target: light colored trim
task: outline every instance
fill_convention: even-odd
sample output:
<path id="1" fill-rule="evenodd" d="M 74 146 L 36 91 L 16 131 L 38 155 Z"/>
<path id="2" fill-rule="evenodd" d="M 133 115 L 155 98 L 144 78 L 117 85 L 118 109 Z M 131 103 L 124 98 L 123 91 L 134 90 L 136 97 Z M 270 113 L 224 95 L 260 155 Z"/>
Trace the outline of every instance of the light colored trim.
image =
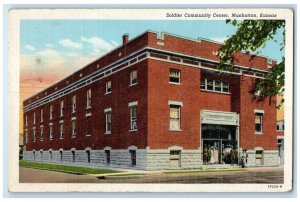
<path id="1" fill-rule="evenodd" d="M 231 93 L 230 92 L 226 92 L 216 91 L 212 90 L 200 89 L 200 91 L 214 93 L 216 93 L 230 95 Z"/>
<path id="2" fill-rule="evenodd" d="M 258 109 L 254 109 L 254 113 L 259 113 L 264 114 L 264 110 Z"/>
<path id="3" fill-rule="evenodd" d="M 45 126 L 41 125 L 40 124 L 40 128 L 43 128 Z"/>
<path id="4" fill-rule="evenodd" d="M 77 117 L 72 117 L 71 119 L 72 121 L 77 119 L 75 118 Z"/>
<path id="5" fill-rule="evenodd" d="M 199 57 L 183 54 L 176 52 L 164 50 L 150 47 L 148 47 L 149 50 L 153 50 L 161 52 L 170 53 L 174 55 L 178 55 L 190 58 L 202 60 L 215 63 L 219 63 L 219 61 L 215 60 L 213 60 L 205 58 Z M 269 71 L 259 69 L 251 67 L 244 66 L 238 65 L 234 65 L 235 67 L 239 67 L 243 69 L 252 70 L 260 71 L 261 72 L 268 73 Z"/>
<path id="6" fill-rule="evenodd" d="M 33 130 L 37 129 L 35 128 L 37 127 L 33 127 Z"/>
<path id="7" fill-rule="evenodd" d="M 129 132 L 135 132 L 139 130 L 137 129 L 133 129 L 129 130 Z"/>
<path id="8" fill-rule="evenodd" d="M 169 81 L 169 84 L 177 85 L 181 85 L 180 81 L 179 83 L 173 82 L 171 82 Z"/>
<path id="9" fill-rule="evenodd" d="M 90 113 L 86 113 L 86 117 L 90 117 L 92 115 L 91 111 Z"/>
<path id="10" fill-rule="evenodd" d="M 60 120 L 59 123 L 64 123 L 64 120 Z"/>
<path id="11" fill-rule="evenodd" d="M 284 136 L 277 136 L 277 139 L 284 139 Z"/>
<path id="12" fill-rule="evenodd" d="M 255 147 L 254 151 L 255 149 L 255 151 L 260 150 L 264 151 L 265 150 L 261 147 Z"/>
<path id="13" fill-rule="evenodd" d="M 133 145 L 132 145 L 128 147 L 128 150 L 138 150 L 138 147 L 137 147 Z"/>
<path id="14" fill-rule="evenodd" d="M 89 147 L 86 147 L 85 150 L 86 152 L 88 150 L 89 151 L 93 150 Z"/>
<path id="15" fill-rule="evenodd" d="M 169 105 L 178 105 L 182 107 L 183 105 L 183 103 L 179 101 L 170 101 L 169 99 L 168 104 Z"/>
<path id="16" fill-rule="evenodd" d="M 138 101 L 133 101 L 135 102 L 131 102 L 127 105 L 130 107 L 133 106 L 137 106 L 138 105 Z"/>
<path id="17" fill-rule="evenodd" d="M 112 150 L 112 148 L 108 146 L 107 146 L 102 149 L 104 150 Z"/>
<path id="18" fill-rule="evenodd" d="M 183 150 L 183 147 L 177 146 L 170 146 L 172 147 L 168 147 L 169 152 L 171 150 Z"/>
<path id="19" fill-rule="evenodd" d="M 111 112 L 112 110 L 112 108 L 106 108 L 105 110 L 104 108 L 104 113 Z"/>
<path id="20" fill-rule="evenodd" d="M 135 82 L 137 83 L 130 84 L 129 87 L 137 85 L 139 83 Z"/>
<path id="21" fill-rule="evenodd" d="M 123 70 L 147 59 L 149 58 L 145 57 L 139 60 L 138 59 L 133 63 L 132 63 L 113 72 L 112 71 L 113 68 L 117 68 L 122 65 L 129 62 L 128 58 L 132 57 L 133 55 L 137 55 L 136 58 L 137 58 L 145 54 L 146 47 L 143 48 L 135 52 L 124 58 L 112 63 L 111 64 L 96 71 L 90 74 L 59 90 L 40 99 L 33 102 L 23 107 L 23 109 L 25 112 L 35 108 L 39 106 L 52 101 L 60 98 L 75 91 L 84 87 L 100 80 L 118 72 Z M 97 77 L 102 74 L 103 74 L 103 76 L 99 78 L 94 80 L 92 79 L 96 77 Z M 121 61 L 125 61 L 115 66 L 113 66 Z M 81 85 L 83 83 L 85 84 L 81 86 L 77 88 L 76 87 L 77 85 Z M 33 96 L 25 100 L 30 100 Z M 62 81 L 63 80 L 59 80 L 56 84 Z M 66 93 L 64 91 L 70 90 L 70 91 Z M 93 80 L 93 81 L 86 83 L 90 80 Z M 74 73 L 68 76 L 74 75 L 76 72 L 75 73 Z M 56 97 L 54 96 L 59 95 Z M 52 86 L 48 87 L 49 88 Z"/>
<path id="22" fill-rule="evenodd" d="M 180 129 L 173 129 L 169 128 L 169 131 L 174 132 L 182 132 L 182 130 Z"/>
<path id="23" fill-rule="evenodd" d="M 49 126 L 52 126 L 53 124 L 54 123 L 49 123 Z"/>
<path id="24" fill-rule="evenodd" d="M 112 73 L 112 69 L 124 64 L 128 62 L 128 58 L 133 55 L 140 54 L 135 57 L 137 58 L 147 53 L 144 52 L 146 49 L 150 50 L 154 50 L 162 52 L 170 53 L 172 54 L 185 56 L 191 58 L 207 61 L 210 61 L 215 63 L 219 63 L 219 61 L 210 60 L 205 58 L 197 57 L 164 50 L 149 47 L 145 47 L 133 53 L 126 57 L 116 61 L 107 66 L 100 69 L 90 74 L 71 84 L 51 94 L 49 94 L 41 99 L 33 102 L 23 107 L 24 112 L 28 111 L 44 104 L 52 101 L 81 88 L 87 85 L 89 85 L 101 79 L 111 75 L 142 61 L 149 58 L 162 61 L 166 61 L 162 59 L 147 56 L 144 58 L 117 70 Z M 263 73 L 268 73 L 269 71 L 254 68 L 250 67 L 235 65 L 235 66 L 240 68 L 250 70 L 254 70 Z M 176 64 L 183 64 L 187 66 L 198 67 L 200 66 L 183 63 L 180 63 L 172 61 L 167 61 Z M 84 80 L 91 80 L 96 77 L 103 73 L 105 75 L 88 83 Z M 74 73 L 63 79 L 54 84 L 46 89 L 45 90 L 51 87 L 69 77 L 77 73 L 78 72 L 74 72 Z M 126 61 L 114 67 L 112 66 L 121 61 Z M 210 68 L 206 68 L 213 71 L 226 72 L 226 71 L 215 70 Z M 82 83 L 86 83 L 80 87 L 76 88 L 76 85 L 80 85 Z M 258 78 L 262 78 L 262 77 L 247 75 L 243 75 Z M 34 97 L 35 96 L 30 96 L 26 101 Z M 233 74 L 242 75 L 232 72 L 227 73 Z M 67 89 L 72 89 L 66 93 L 63 91 L 69 90 Z M 55 95 L 59 95 L 57 97 L 53 99 Z M 81 70 L 85 68 L 83 67 Z M 36 93 L 38 94 L 42 92 Z M 93 61 L 96 62 L 97 60 Z M 200 67 L 204 68 L 206 67 Z M 90 63 L 91 64 L 94 62 Z"/>

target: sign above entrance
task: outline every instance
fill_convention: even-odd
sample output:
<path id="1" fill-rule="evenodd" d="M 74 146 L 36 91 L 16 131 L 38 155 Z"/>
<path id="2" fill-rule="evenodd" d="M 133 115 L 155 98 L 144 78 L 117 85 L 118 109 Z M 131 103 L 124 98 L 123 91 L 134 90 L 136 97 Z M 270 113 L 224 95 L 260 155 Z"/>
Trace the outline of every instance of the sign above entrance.
<path id="1" fill-rule="evenodd" d="M 201 124 L 210 124 L 229 125 L 239 125 L 239 116 L 237 113 L 233 112 L 216 111 L 206 110 L 201 110 Z"/>

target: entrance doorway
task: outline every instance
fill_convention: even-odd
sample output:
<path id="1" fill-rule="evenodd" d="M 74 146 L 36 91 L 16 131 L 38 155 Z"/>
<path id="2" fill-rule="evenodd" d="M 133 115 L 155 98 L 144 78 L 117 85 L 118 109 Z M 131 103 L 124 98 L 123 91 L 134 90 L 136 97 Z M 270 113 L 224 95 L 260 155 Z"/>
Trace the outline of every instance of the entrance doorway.
<path id="1" fill-rule="evenodd" d="M 238 164 L 238 151 L 236 133 L 236 126 L 221 125 L 207 124 L 202 124 L 201 134 L 203 154 L 203 164 L 207 165 L 212 164 Z"/>

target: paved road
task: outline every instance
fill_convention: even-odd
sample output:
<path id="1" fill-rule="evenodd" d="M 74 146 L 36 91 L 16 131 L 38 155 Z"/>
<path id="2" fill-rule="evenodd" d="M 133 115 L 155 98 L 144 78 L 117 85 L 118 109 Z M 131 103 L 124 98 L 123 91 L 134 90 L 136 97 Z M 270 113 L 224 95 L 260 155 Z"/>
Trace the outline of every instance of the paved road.
<path id="1" fill-rule="evenodd" d="M 50 171 L 40 170 L 28 168 L 20 168 L 20 183 L 200 183 L 204 184 L 211 183 L 258 183 L 279 184 L 283 183 L 283 168 L 253 168 L 245 169 L 241 171 L 217 172 L 205 172 L 178 174 L 165 174 L 157 172 L 149 172 L 143 177 L 139 177 L 124 179 L 125 178 L 111 179 L 100 179 L 95 176 L 87 175 L 77 175 Z"/>

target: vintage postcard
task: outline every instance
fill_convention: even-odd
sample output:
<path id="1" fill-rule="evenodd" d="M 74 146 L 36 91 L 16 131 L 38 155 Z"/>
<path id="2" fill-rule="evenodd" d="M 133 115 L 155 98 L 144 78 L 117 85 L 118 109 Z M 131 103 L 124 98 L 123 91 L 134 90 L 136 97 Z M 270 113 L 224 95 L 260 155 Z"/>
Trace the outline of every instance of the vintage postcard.
<path id="1" fill-rule="evenodd" d="M 188 192 L 287 192 L 292 190 L 293 134 L 292 130 L 293 70 L 293 9 L 171 9 L 62 9 L 10 10 L 9 17 L 9 191 L 16 192 Z"/>

